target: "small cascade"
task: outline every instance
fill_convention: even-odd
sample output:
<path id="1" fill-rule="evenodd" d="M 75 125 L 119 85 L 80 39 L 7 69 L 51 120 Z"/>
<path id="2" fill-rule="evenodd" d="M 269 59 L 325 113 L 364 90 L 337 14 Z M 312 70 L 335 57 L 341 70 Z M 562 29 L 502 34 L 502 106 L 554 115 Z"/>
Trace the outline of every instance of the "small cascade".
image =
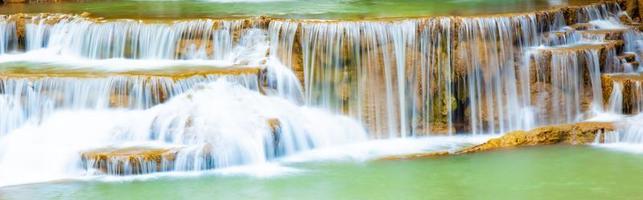
<path id="1" fill-rule="evenodd" d="M 455 65 L 466 69 L 466 84 L 463 89 L 468 91 L 468 99 L 471 128 L 472 133 L 499 133 L 520 128 L 526 128 L 530 127 L 531 113 L 526 110 L 529 104 L 527 79 L 529 75 L 529 70 L 526 66 L 518 67 L 523 60 L 514 56 L 527 48 L 538 44 L 537 20 L 535 15 L 528 15 L 511 18 L 486 18 L 463 20 L 461 28 L 455 32 L 459 35 L 455 51 L 457 56 Z M 516 36 L 513 35 L 514 30 L 520 30 Z"/>
<path id="2" fill-rule="evenodd" d="M 44 78 L 14 78 L 4 77 L 0 78 L 0 92 L 1 96 L 0 107 L 3 112 L 0 112 L 0 135 L 6 134 L 11 130 L 21 126 L 25 122 L 29 121 L 34 124 L 38 124 L 53 112 L 61 110 L 104 109 L 111 108 L 144 109 L 152 107 L 188 90 L 199 83 L 207 82 L 222 78 L 218 75 L 206 75 L 189 77 L 184 79 L 176 80 L 172 77 L 148 76 L 113 76 L 102 78 L 80 78 L 76 77 Z M 241 84 L 250 89 L 259 90 L 257 75 L 246 75 L 223 77 L 229 81 Z"/>
<path id="3" fill-rule="evenodd" d="M 611 113 L 620 114 L 622 114 L 623 110 L 623 96 L 622 92 L 623 92 L 622 88 L 623 88 L 622 84 L 618 82 L 614 82 L 613 85 L 612 92 L 609 99 L 609 105 L 607 111 Z"/>
<path id="4" fill-rule="evenodd" d="M 643 115 L 639 114 L 629 119 L 623 124 L 621 129 L 620 132 L 621 133 L 618 141 L 617 142 L 629 143 L 634 144 L 643 144 Z"/>
<path id="5" fill-rule="evenodd" d="M 596 139 L 595 144 L 601 145 L 609 148 L 627 151 L 639 152 L 643 152 L 643 148 L 639 145 L 643 144 L 643 115 L 639 114 L 626 119 L 622 122 L 618 123 L 618 130 L 613 133 L 607 134 L 601 138 L 601 136 L 597 136 L 597 141 Z"/>
<path id="6" fill-rule="evenodd" d="M 17 46 L 17 42 L 16 27 L 15 22 L 7 21 L 7 19 L 1 18 L 0 19 L 0 55 L 16 50 Z"/>
<path id="7" fill-rule="evenodd" d="M 602 75 L 602 81 L 605 85 L 603 88 L 604 95 L 610 98 L 606 100 L 609 108 L 608 111 L 613 113 L 622 114 L 636 114 L 643 113 L 643 75 L 640 73 L 616 73 L 614 74 L 606 74 Z"/>
<path id="8" fill-rule="evenodd" d="M 346 117 L 335 116 L 322 110 L 297 106 L 286 100 L 280 98 L 265 96 L 242 85 L 222 79 L 205 84 L 200 84 L 162 104 L 143 110 L 113 110 L 97 109 L 57 112 L 37 125 L 26 125 L 0 139 L 0 176 L 4 183 L 23 178 L 11 175 L 16 173 L 47 172 L 61 178 L 78 175 L 84 171 L 65 171 L 80 162 L 79 152 L 85 152 L 83 158 L 88 169 L 94 169 L 95 165 L 106 165 L 104 173 L 119 175 L 136 172 L 145 172 L 169 170 L 200 170 L 244 164 L 262 163 L 274 158 L 303 150 L 366 140 L 366 134 L 360 124 Z M 148 149 L 157 149 L 157 153 L 161 154 L 173 152 L 171 157 L 165 157 L 166 165 L 156 168 L 154 162 L 117 162 L 133 148 L 140 152 L 146 152 L 149 156 L 158 155 Z M 103 150 L 95 148 L 116 148 L 121 149 L 104 155 Z M 23 160 L 24 157 L 35 158 L 52 154 L 58 154 L 47 159 L 35 159 Z M 24 151 L 29 153 L 16 155 L 14 151 Z M 49 148 L 58 150 L 55 152 L 47 152 Z M 114 158 L 113 162 L 105 161 L 109 158 Z M 30 166 L 21 170 L 18 166 Z M 103 155 L 94 158 L 90 155 Z M 143 154 L 139 159 L 147 158 Z M 147 167 L 142 170 L 144 163 Z M 24 142 L 35 141 L 29 144 Z"/>
<path id="9" fill-rule="evenodd" d="M 179 21 L 167 24 L 161 23 L 152 23 L 148 24 L 127 20 L 112 21 L 99 23 L 80 17 L 62 17 L 58 19 L 54 17 L 34 18 L 25 25 L 26 39 L 26 51 L 42 49 L 58 54 L 93 59 L 122 58 L 139 59 L 215 59 L 222 60 L 227 59 L 233 49 L 233 35 L 241 30 L 243 20 L 229 21 L 199 20 Z"/>
<path id="10" fill-rule="evenodd" d="M 599 4 L 589 5 L 576 10 L 575 17 L 577 23 L 585 23 L 590 21 L 599 20 L 609 19 L 614 17 L 621 12 L 621 7 L 617 4 L 612 4 L 606 3 L 608 4 Z"/>
<path id="11" fill-rule="evenodd" d="M 598 111 L 602 111 L 602 90 L 600 74 L 600 67 L 601 67 L 599 51 L 604 51 L 603 45 L 582 45 L 578 46 L 560 46 L 553 48 L 547 48 L 534 51 L 532 57 L 535 64 L 535 72 L 532 77 L 533 105 L 536 106 L 538 116 L 545 116 L 536 124 L 547 124 L 577 121 L 582 118 L 583 112 L 591 110 Z M 549 112 L 555 110 L 560 112 Z"/>

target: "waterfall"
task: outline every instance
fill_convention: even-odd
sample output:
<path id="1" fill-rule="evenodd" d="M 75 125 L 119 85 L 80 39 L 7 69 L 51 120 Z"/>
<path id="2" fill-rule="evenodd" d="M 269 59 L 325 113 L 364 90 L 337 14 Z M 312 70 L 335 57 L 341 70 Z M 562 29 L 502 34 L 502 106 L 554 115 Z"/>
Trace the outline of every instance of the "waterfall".
<path id="1" fill-rule="evenodd" d="M 640 153 L 643 152 L 643 148 L 641 148 L 641 144 L 643 144 L 643 114 L 639 114 L 628 118 L 623 122 L 617 124 L 618 128 L 617 130 L 609 134 L 605 134 L 604 139 L 602 143 L 599 141 L 595 142 L 598 146 L 624 151 Z"/>
<path id="2" fill-rule="evenodd" d="M 463 17 L 435 17 L 404 19 L 350 21 L 253 18 L 245 19 L 199 19 L 168 21 L 107 20 L 71 15 L 46 14 L 29 16 L 19 20 L 0 17 L 0 173 L 0 184 L 21 183 L 31 180 L 54 179 L 95 174 L 125 175 L 169 171 L 194 171 L 248 164 L 265 163 L 297 152 L 372 139 L 379 139 L 462 134 L 497 134 L 549 124 L 579 122 L 605 110 L 603 89 L 613 85 L 608 110 L 629 114 L 640 113 L 643 108 L 641 81 L 632 82 L 633 78 L 605 81 L 609 73 L 621 73 L 641 59 L 641 32 L 629 29 L 616 18 L 621 9 L 611 2 L 571 9 L 559 9 L 527 14 Z"/>
<path id="3" fill-rule="evenodd" d="M 636 144 L 643 144 L 643 115 L 639 114 L 629 119 L 623 124 L 621 129 L 620 132 L 621 133 L 619 138 L 617 142 L 631 143 Z"/>
<path id="4" fill-rule="evenodd" d="M 102 78 L 83 78 L 71 77 L 30 79 L 26 78 L 10 78 L 6 77 L 0 78 L 0 93 L 2 93 L 0 104 L 0 120 L 0 136 L 28 121 L 38 124 L 50 114 L 59 110 L 105 109 L 110 108 L 145 109 L 161 103 L 192 88 L 196 84 L 219 79 L 221 76 L 210 75 L 208 76 L 196 76 L 180 80 L 175 80 L 171 77 L 121 76 L 114 76 Z M 251 75 L 224 77 L 232 82 L 238 83 L 254 90 L 258 90 L 258 77 Z"/>
<path id="5" fill-rule="evenodd" d="M 612 91 L 610 96 L 609 103 L 608 112 L 619 114 L 622 114 L 623 110 L 623 96 L 622 92 L 623 92 L 622 88 L 623 88 L 622 84 L 618 82 L 614 82 L 613 85 Z"/>
<path id="6" fill-rule="evenodd" d="M 220 79 L 209 83 L 199 84 L 169 100 L 165 103 L 141 110 L 121 110 L 87 109 L 56 112 L 38 124 L 23 126 L 0 139 L 0 176 L 3 184 L 35 178 L 43 178 L 37 175 L 44 173 L 55 178 L 62 178 L 81 175 L 85 171 L 74 168 L 81 161 L 77 153 L 100 147 L 116 148 L 121 147 L 140 147 L 171 149 L 176 151 L 173 161 L 158 170 L 200 170 L 244 164 L 255 164 L 303 150 L 364 140 L 367 136 L 360 124 L 349 118 L 335 116 L 322 110 L 297 106 L 286 100 L 280 98 L 265 96 L 244 86 L 225 79 Z M 124 166 L 108 166 L 106 173 L 118 174 L 130 172 L 136 168 Z M 278 121 L 278 130 L 273 129 L 268 122 L 273 119 Z M 148 167 L 145 172 L 155 172 L 156 167 Z M 87 168 L 91 169 L 95 163 L 86 162 Z M 27 174 L 21 178 L 13 174 Z M 22 159 L 43 157 L 47 159 Z"/>
<path id="7" fill-rule="evenodd" d="M 25 24 L 26 38 L 26 50 L 31 51 L 39 49 L 46 49 L 59 54 L 94 59 L 120 58 L 143 59 L 217 59 L 222 60 L 226 59 L 233 49 L 233 33 L 240 31 L 243 20 L 227 21 L 199 20 L 179 21 L 167 24 L 159 23 L 153 23 L 147 24 L 129 20 L 124 20 L 105 22 L 95 22 L 83 18 L 71 17 L 60 19 L 55 23 L 51 25 L 51 19 L 35 19 Z"/>
<path id="8" fill-rule="evenodd" d="M 414 62 L 406 59 L 407 53 L 407 48 L 416 49 L 417 28 L 419 21 L 412 20 L 393 23 L 365 22 L 301 23 L 301 43 L 306 100 L 308 104 L 317 105 L 339 113 L 343 112 L 351 114 L 373 125 L 378 124 L 383 126 L 374 128 L 385 137 L 405 136 L 413 131 L 409 129 L 411 119 L 408 110 L 410 98 L 406 96 L 411 87 L 412 82 L 406 80 L 406 76 L 411 72 L 406 62 Z"/>
<path id="9" fill-rule="evenodd" d="M 15 22 L 7 21 L 3 18 L 0 18 L 0 55 L 4 54 L 13 50 L 15 50 L 17 45 L 16 26 Z"/>
<path id="10" fill-rule="evenodd" d="M 463 133 L 499 133 L 562 121 L 571 122 L 585 118 L 586 110 L 602 111 L 600 72 L 620 72 L 624 63 L 616 59 L 618 49 L 607 36 L 591 32 L 591 30 L 617 30 L 626 27 L 615 19 L 621 10 L 616 4 L 606 3 L 581 7 L 575 10 L 554 10 L 543 13 L 482 17 L 440 17 L 383 21 L 345 21 L 266 19 L 261 18 L 220 20 L 203 19 L 154 22 L 127 20 L 101 20 L 69 15 L 38 15 L 25 19 L 24 47 L 25 55 L 50 55 L 36 60 L 33 56 L 5 55 L 7 62 L 44 62 L 77 67 L 96 63 L 98 70 L 113 70 L 121 65 L 134 65 L 144 69 L 161 66 L 200 65 L 223 67 L 256 66 L 265 69 L 262 92 L 274 96 L 284 97 L 295 103 L 323 108 L 338 114 L 346 114 L 363 122 L 374 138 L 382 138 Z M 624 47 L 627 51 L 638 51 L 638 31 L 625 31 L 623 35 Z M 567 23 L 586 23 L 585 29 L 566 27 Z M 562 109 L 561 113 L 546 113 L 549 108 Z M 82 59 L 80 64 L 68 60 Z"/>
<path id="11" fill-rule="evenodd" d="M 536 19 L 534 15 L 528 15 L 511 18 L 482 18 L 463 21 L 460 30 L 456 31 L 459 36 L 457 52 L 460 63 L 455 64 L 464 66 L 467 76 L 467 86 L 470 109 L 471 130 L 475 133 L 499 133 L 520 128 L 528 128 L 526 122 L 519 119 L 530 119 L 532 117 L 522 115 L 530 112 L 520 112 L 529 106 L 527 83 L 526 77 L 528 77 L 529 69 L 525 66 L 514 68 L 523 60 L 514 58 L 515 54 L 537 44 Z M 515 36 L 512 30 L 520 30 Z M 517 46 L 512 45 L 518 40 Z M 517 86 L 520 82 L 521 88 Z"/>
<path id="12" fill-rule="evenodd" d="M 609 90 L 605 91 L 610 94 L 609 99 L 609 106 L 607 111 L 612 113 L 623 114 L 638 114 L 642 112 L 643 98 L 643 89 L 642 85 L 643 81 L 640 77 L 640 74 L 634 73 L 618 73 L 614 74 L 608 74 L 604 80 L 610 84 Z"/>

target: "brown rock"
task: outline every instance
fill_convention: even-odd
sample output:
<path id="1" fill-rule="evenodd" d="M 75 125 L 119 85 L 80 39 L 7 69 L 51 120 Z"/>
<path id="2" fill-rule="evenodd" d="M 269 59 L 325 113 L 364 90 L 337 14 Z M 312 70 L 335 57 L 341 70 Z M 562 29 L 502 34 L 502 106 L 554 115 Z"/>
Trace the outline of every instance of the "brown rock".
<path id="1" fill-rule="evenodd" d="M 173 164 L 175 160 L 178 149 L 166 148 L 129 147 L 131 148 L 116 149 L 112 148 L 97 149 L 80 153 L 83 165 L 87 168 L 91 168 L 99 170 L 102 173 L 116 175 L 122 175 L 139 174 L 164 171 L 173 168 Z"/>
<path id="2" fill-rule="evenodd" d="M 562 125 L 547 126 L 534 129 L 527 131 L 513 131 L 501 137 L 492 139 L 485 143 L 464 149 L 457 152 L 457 154 L 473 153 L 505 148 L 512 148 L 526 146 L 546 145 L 557 144 L 585 144 L 593 142 L 598 133 L 607 133 L 614 130 L 614 127 L 612 123 L 600 122 L 581 122 L 581 123 Z"/>
<path id="3" fill-rule="evenodd" d="M 621 86 L 622 103 L 623 113 L 628 114 L 635 114 L 639 112 L 641 108 L 637 107 L 643 100 L 643 74 L 639 73 L 632 73 L 628 74 L 618 73 L 616 74 L 603 74 L 601 77 L 603 93 L 603 98 L 606 105 L 609 104 L 610 100 L 613 90 L 615 84 L 620 84 Z"/>

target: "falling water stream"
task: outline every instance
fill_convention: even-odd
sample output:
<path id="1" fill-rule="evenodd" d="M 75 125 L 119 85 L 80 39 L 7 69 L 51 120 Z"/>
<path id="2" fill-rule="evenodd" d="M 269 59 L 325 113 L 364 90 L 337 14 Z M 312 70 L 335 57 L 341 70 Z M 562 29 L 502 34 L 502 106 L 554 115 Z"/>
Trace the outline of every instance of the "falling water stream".
<path id="1" fill-rule="evenodd" d="M 571 18 L 563 8 L 545 12 L 490 16 L 409 18 L 385 20 L 321 20 L 248 17 L 229 19 L 134 20 L 126 19 L 106 19 L 60 14 L 35 14 L 25 18 L 0 16 L 0 186 L 88 177 L 136 176 L 142 174 L 187 173 L 247 166 L 281 164 L 304 160 L 342 159 L 370 160 L 385 155 L 457 149 L 509 131 L 532 128 L 545 125 L 579 122 L 607 113 L 619 115 L 622 119 L 616 135 L 599 146 L 626 144 L 638 148 L 642 145 L 643 80 L 633 64 L 641 61 L 643 35 L 618 20 L 623 13 L 616 3 L 602 3 L 580 7 Z M 143 157 L 117 156 L 122 152 L 143 152 Z M 101 159 L 100 151 L 116 156 Z M 159 156 L 144 156 L 151 151 Z"/>

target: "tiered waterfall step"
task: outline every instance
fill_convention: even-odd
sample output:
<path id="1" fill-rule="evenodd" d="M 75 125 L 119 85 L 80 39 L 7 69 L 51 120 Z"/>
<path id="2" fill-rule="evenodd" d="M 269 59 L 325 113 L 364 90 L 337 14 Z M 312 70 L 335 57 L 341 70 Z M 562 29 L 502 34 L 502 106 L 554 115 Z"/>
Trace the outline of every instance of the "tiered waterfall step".
<path id="1" fill-rule="evenodd" d="M 578 31 L 580 35 L 581 35 L 585 38 L 593 38 L 607 40 L 623 40 L 625 39 L 625 35 L 628 31 L 632 31 L 630 29 L 626 28 L 619 28 L 617 29 L 595 29 Z"/>
<path id="2" fill-rule="evenodd" d="M 137 108 L 147 108 L 166 101 L 170 98 L 183 92 L 198 84 L 216 80 L 222 78 L 237 82 L 252 89 L 260 90 L 264 69 L 257 67 L 241 67 L 225 68 L 203 67 L 191 67 L 182 69 L 166 69 L 134 71 L 112 72 L 89 70 L 77 70 L 61 68 L 41 69 L 34 70 L 27 68 L 11 68 L 0 71 L 0 93 L 13 98 L 20 98 L 27 102 L 53 102 L 56 107 L 64 107 L 66 103 L 74 102 L 78 105 L 90 105 L 95 108 L 106 107 Z M 39 94 L 38 96 L 28 95 L 31 93 Z"/>
<path id="3" fill-rule="evenodd" d="M 218 159 L 224 160 L 227 158 L 220 158 L 216 157 L 216 148 L 211 143 L 203 143 L 192 145 L 181 145 L 171 144 L 157 145 L 159 144 L 121 147 L 108 147 L 88 150 L 80 153 L 81 161 L 81 165 L 87 170 L 96 174 L 121 175 L 131 175 L 170 171 L 200 170 L 204 170 L 216 168 Z M 266 151 L 276 151 L 276 147 L 278 146 L 281 132 L 281 122 L 277 119 L 269 119 L 266 122 L 272 133 L 272 139 L 267 141 L 274 149 Z"/>
<path id="4" fill-rule="evenodd" d="M 565 63 L 570 64 L 572 63 L 583 69 L 588 69 L 588 65 L 597 64 L 600 68 L 601 71 L 610 71 L 616 63 L 615 61 L 615 57 L 623 53 L 624 42 L 621 40 L 610 40 L 612 41 L 585 43 L 581 43 L 548 47 L 542 47 L 535 50 L 531 57 L 531 64 L 530 69 L 535 72 L 543 72 L 552 73 L 552 65 L 561 64 Z M 532 75 L 536 75 L 538 73 L 532 73 Z"/>
<path id="5" fill-rule="evenodd" d="M 82 165 L 87 169 L 94 169 L 103 174 L 119 174 L 123 175 L 140 174 L 168 171 L 174 168 L 174 163 L 176 159 L 178 148 L 143 147 L 129 147 L 125 148 L 107 148 L 99 149 L 83 152 L 81 154 Z"/>
<path id="6" fill-rule="evenodd" d="M 630 65 L 628 66 L 622 66 L 625 68 L 629 68 L 626 70 L 637 71 L 638 71 L 640 64 L 636 57 L 639 56 L 635 53 L 629 52 L 624 52 L 624 53 L 618 56 L 617 59 L 622 62 L 620 63 L 623 65 Z"/>
<path id="7" fill-rule="evenodd" d="M 602 76 L 602 83 L 604 99 L 607 106 L 610 111 L 619 113 L 630 114 L 636 114 L 643 111 L 643 72 L 637 73 L 626 73 L 604 74 Z"/>

